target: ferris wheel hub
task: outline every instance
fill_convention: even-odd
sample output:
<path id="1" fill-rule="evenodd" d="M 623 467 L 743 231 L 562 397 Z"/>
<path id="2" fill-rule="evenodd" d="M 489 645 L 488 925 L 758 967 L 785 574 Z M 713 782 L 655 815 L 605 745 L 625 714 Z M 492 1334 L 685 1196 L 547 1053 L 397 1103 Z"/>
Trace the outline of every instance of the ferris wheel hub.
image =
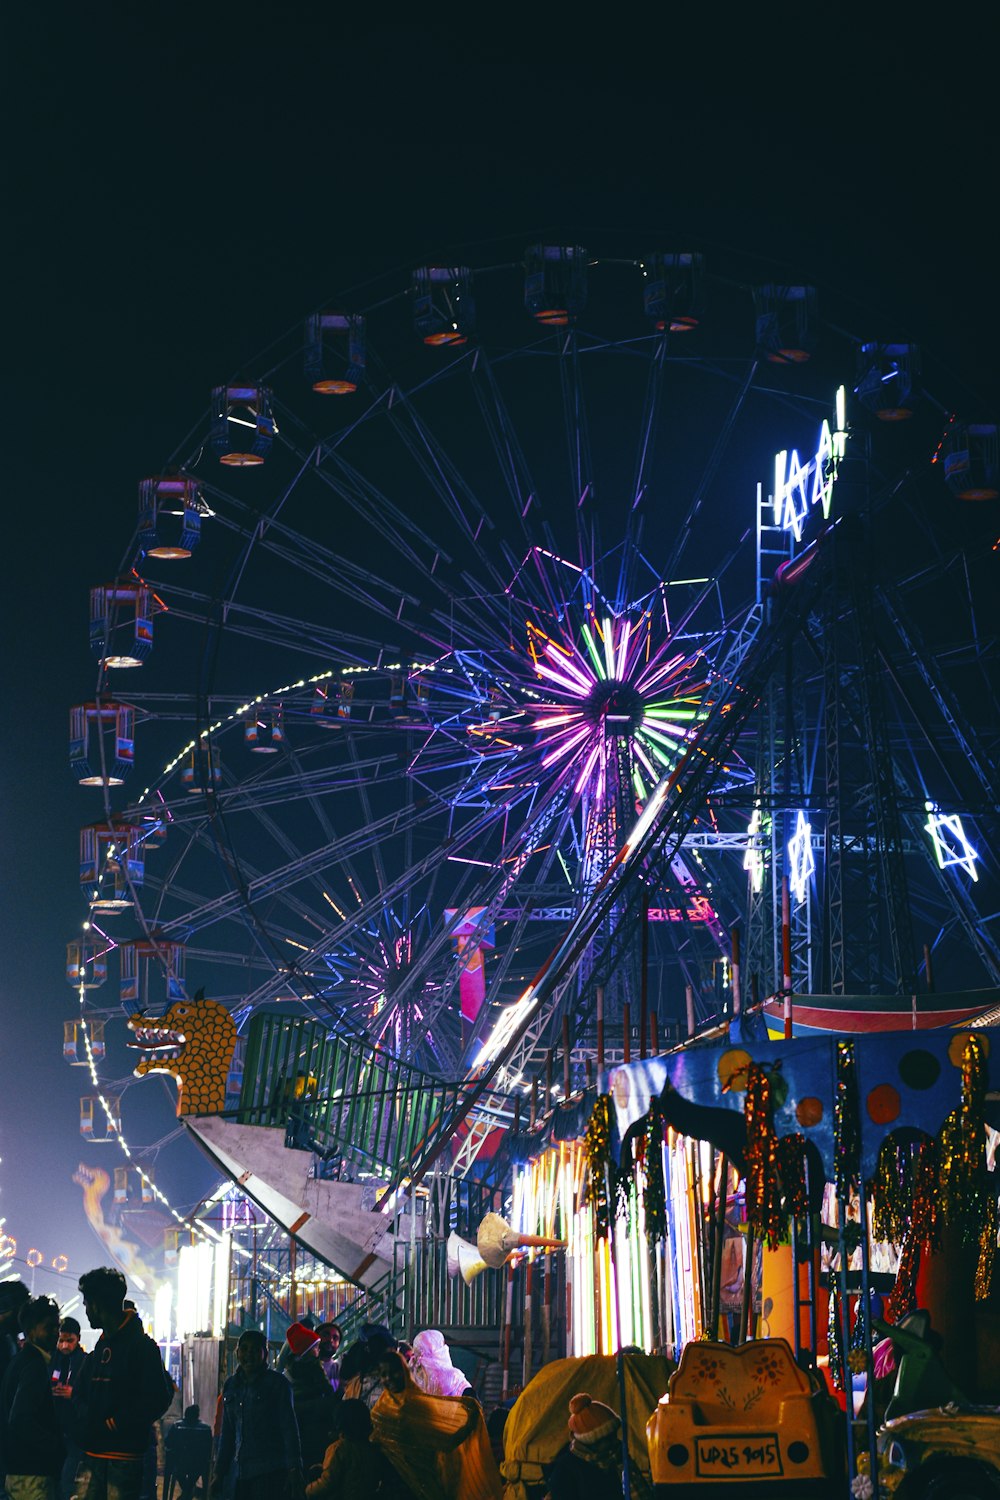
<path id="1" fill-rule="evenodd" d="M 641 726 L 645 712 L 645 700 L 632 683 L 613 680 L 599 681 L 583 701 L 582 710 L 585 718 L 596 726 L 603 725 L 606 734 L 624 736 L 632 734 Z"/>

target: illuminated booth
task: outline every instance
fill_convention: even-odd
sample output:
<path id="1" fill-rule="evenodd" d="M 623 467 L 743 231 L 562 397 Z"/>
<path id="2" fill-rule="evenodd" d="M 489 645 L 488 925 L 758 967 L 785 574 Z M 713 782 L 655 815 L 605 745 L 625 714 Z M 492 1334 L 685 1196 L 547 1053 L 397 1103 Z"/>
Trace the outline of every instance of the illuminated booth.
<path id="1" fill-rule="evenodd" d="M 988 1294 L 997 1242 L 996 1198 L 989 1187 L 984 1119 L 990 1065 L 988 1032 L 947 1031 L 839 1038 L 825 1037 L 691 1046 L 607 1070 L 584 1131 L 571 1141 L 556 1138 L 571 1106 L 556 1106 L 514 1172 L 510 1223 L 519 1233 L 558 1236 L 566 1242 L 567 1354 L 606 1354 L 628 1344 L 678 1355 L 692 1339 L 785 1336 L 797 1354 L 826 1357 L 828 1344 L 832 1379 L 843 1380 L 846 1357 L 864 1333 L 846 1314 L 877 1285 L 887 1291 L 887 1315 L 897 1319 L 916 1306 L 922 1255 L 926 1271 L 948 1232 L 974 1248 L 977 1268 L 972 1285 L 935 1293 L 921 1284 L 921 1299 L 946 1338 L 959 1298 L 967 1314 Z M 863 1233 L 858 1188 L 864 1183 L 868 1234 Z M 527 1250 L 528 1260 L 548 1258 L 552 1251 Z"/>

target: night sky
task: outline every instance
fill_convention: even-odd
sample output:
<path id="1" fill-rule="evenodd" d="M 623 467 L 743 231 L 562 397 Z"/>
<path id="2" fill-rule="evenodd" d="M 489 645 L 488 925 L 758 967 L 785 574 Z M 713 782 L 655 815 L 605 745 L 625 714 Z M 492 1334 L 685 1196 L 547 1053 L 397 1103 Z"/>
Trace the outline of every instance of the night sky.
<path id="1" fill-rule="evenodd" d="M 95 685 L 86 636 L 88 587 L 114 574 L 132 531 L 137 479 L 158 469 L 199 416 L 210 388 L 317 305 L 373 275 L 442 256 L 513 259 L 530 240 L 549 234 L 587 245 L 587 234 L 620 233 L 637 244 L 751 253 L 855 300 L 859 308 L 937 353 L 955 403 L 995 418 L 999 399 L 995 224 L 997 136 L 989 75 L 998 36 L 972 33 L 951 9 L 953 30 L 877 36 L 832 10 L 829 34 L 755 11 L 753 21 L 727 26 L 725 7 L 691 35 L 627 12 L 629 30 L 586 39 L 566 25 L 493 9 L 499 34 L 484 40 L 427 22 L 345 21 L 335 7 L 215 10 L 55 8 L 9 21 L 6 95 L 4 504 L 6 716 L 2 780 L 4 888 L 0 1006 L 0 1209 L 20 1246 L 69 1255 L 71 1276 L 37 1283 L 65 1298 L 82 1269 L 105 1258 L 82 1214 L 76 1164 L 118 1165 L 117 1148 L 83 1144 L 77 1129 L 82 1078 L 61 1060 L 61 1023 L 76 1007 L 64 977 L 65 947 L 85 916 L 77 879 L 77 828 L 98 813 L 67 772 L 67 710 Z M 173 1092 L 153 1081 L 128 1096 L 125 1134 L 149 1142 L 171 1130 Z M 178 1207 L 192 1204 L 213 1179 L 191 1146 L 163 1154 L 158 1180 Z"/>

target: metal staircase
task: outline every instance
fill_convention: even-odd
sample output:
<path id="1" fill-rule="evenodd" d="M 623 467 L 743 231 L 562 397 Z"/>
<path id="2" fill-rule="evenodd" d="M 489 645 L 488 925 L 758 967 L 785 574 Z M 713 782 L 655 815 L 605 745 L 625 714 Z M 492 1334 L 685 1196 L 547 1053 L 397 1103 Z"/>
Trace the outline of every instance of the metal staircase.
<path id="1" fill-rule="evenodd" d="M 331 1033 L 314 1020 L 262 1013 L 254 1016 L 249 1024 L 243 1082 L 238 1109 L 229 1117 L 244 1125 L 285 1127 L 287 1146 L 312 1152 L 322 1165 L 320 1175 L 351 1180 L 360 1172 L 383 1178 L 399 1173 L 432 1145 L 443 1123 L 453 1116 L 466 1085 L 444 1083 L 368 1043 Z"/>

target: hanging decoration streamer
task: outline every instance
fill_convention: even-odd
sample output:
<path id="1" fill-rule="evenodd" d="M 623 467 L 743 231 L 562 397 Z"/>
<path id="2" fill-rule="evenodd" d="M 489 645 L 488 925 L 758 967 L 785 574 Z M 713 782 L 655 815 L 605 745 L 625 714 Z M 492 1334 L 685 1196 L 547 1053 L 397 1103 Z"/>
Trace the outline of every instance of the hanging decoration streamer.
<path id="1" fill-rule="evenodd" d="M 940 1136 L 940 1184 L 942 1212 L 945 1222 L 958 1228 L 964 1243 L 979 1243 L 987 1217 L 991 1195 L 988 1182 L 985 1152 L 985 1130 L 984 1109 L 987 1082 L 983 1039 L 972 1033 L 966 1042 L 962 1056 L 962 1090 L 960 1106 L 947 1117 Z"/>
<path id="2" fill-rule="evenodd" d="M 666 1198 L 663 1168 L 663 1155 L 664 1119 L 660 1100 L 653 1100 L 647 1119 L 647 1126 L 643 1140 L 645 1189 L 643 1202 L 647 1240 L 651 1245 L 666 1237 Z"/>
<path id="3" fill-rule="evenodd" d="M 799 1219 L 806 1217 L 809 1211 L 809 1201 L 806 1178 L 805 1138 L 801 1133 L 795 1132 L 778 1139 L 778 1166 L 784 1202 L 785 1212 Z"/>
<path id="4" fill-rule="evenodd" d="M 925 1244 L 934 1249 L 940 1248 L 940 1222 L 938 1196 L 937 1148 L 934 1141 L 928 1140 L 920 1147 L 916 1164 L 916 1185 L 909 1227 L 903 1246 L 894 1286 L 885 1303 L 884 1318 L 886 1322 L 896 1323 L 916 1306 L 916 1283 L 922 1249 Z"/>
<path id="5" fill-rule="evenodd" d="M 834 1130 L 836 1189 L 840 1203 L 846 1205 L 858 1185 L 860 1166 L 860 1138 L 857 1079 L 854 1047 L 852 1042 L 839 1041 L 837 1047 L 837 1084 L 834 1111 Z"/>
<path id="6" fill-rule="evenodd" d="M 997 1235 L 998 1229 L 996 1200 L 991 1197 L 988 1202 L 986 1218 L 980 1238 L 980 1252 L 975 1275 L 975 1300 L 980 1301 L 987 1301 L 991 1295 L 995 1264 L 997 1256 Z"/>
<path id="7" fill-rule="evenodd" d="M 827 1331 L 828 1341 L 829 1373 L 835 1388 L 839 1391 L 844 1389 L 842 1352 L 841 1347 L 841 1331 L 840 1292 L 836 1283 L 831 1281 L 828 1310 L 828 1327 Z"/>
<path id="8" fill-rule="evenodd" d="M 617 1174 L 611 1151 L 612 1133 L 611 1098 L 606 1093 L 597 1098 L 588 1123 L 584 1144 L 587 1166 L 586 1186 L 587 1200 L 594 1213 L 595 1234 L 599 1237 L 606 1236 L 609 1231 L 613 1209 L 608 1200 L 608 1187 L 609 1181 L 615 1196 Z"/>
<path id="9" fill-rule="evenodd" d="M 746 1169 L 747 1216 L 759 1239 L 771 1249 L 777 1248 L 785 1229 L 786 1219 L 782 1209 L 778 1159 L 778 1143 L 773 1126 L 769 1078 L 762 1066 L 752 1063 L 747 1067 L 747 1085 L 744 1109 L 747 1130 Z"/>
<path id="10" fill-rule="evenodd" d="M 873 1201 L 873 1231 L 875 1239 L 901 1245 L 908 1234 L 916 1196 L 918 1169 L 922 1150 L 929 1143 L 927 1136 L 918 1142 L 900 1142 L 890 1133 L 880 1148 L 874 1180 L 871 1185 Z"/>
<path id="11" fill-rule="evenodd" d="M 867 1361 L 867 1347 L 871 1317 L 880 1317 L 882 1310 L 882 1298 L 876 1291 L 870 1289 L 868 1305 L 860 1294 L 857 1299 L 854 1327 L 851 1336 L 848 1357 L 848 1364 L 853 1374 L 861 1374 L 866 1371 Z"/>

